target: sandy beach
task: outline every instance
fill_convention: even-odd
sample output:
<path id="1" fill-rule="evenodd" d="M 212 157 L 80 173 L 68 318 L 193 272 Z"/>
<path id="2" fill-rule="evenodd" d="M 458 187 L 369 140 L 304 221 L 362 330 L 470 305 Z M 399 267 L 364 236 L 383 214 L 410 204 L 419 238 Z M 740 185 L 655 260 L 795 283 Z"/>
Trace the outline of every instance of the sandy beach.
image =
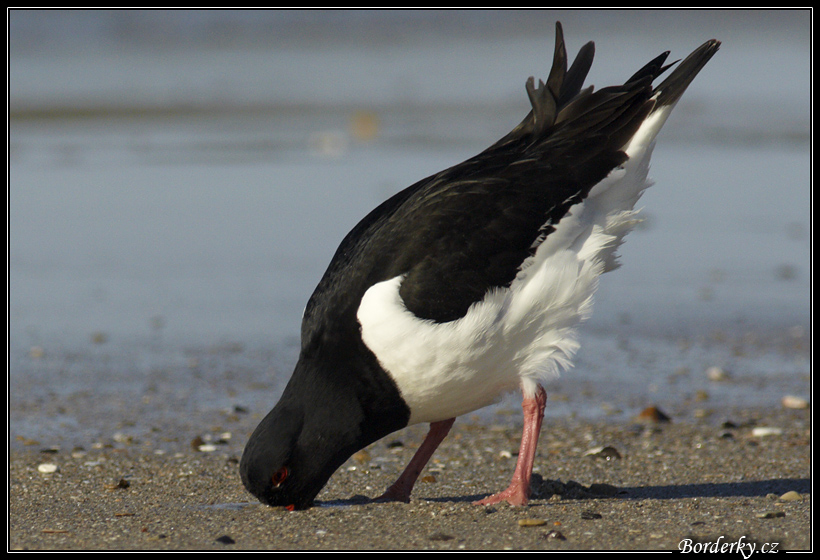
<path id="1" fill-rule="evenodd" d="M 709 543 L 767 546 L 785 550 L 808 550 L 811 546 L 810 414 L 806 409 L 771 411 L 736 411 L 724 419 L 714 414 L 700 421 L 636 422 L 550 421 L 543 431 L 537 459 L 533 498 L 527 507 L 475 506 L 470 502 L 504 486 L 513 469 L 519 434 L 516 422 L 489 424 L 461 419 L 422 475 L 410 503 L 369 503 L 399 472 L 423 437 L 423 427 L 410 428 L 378 442 L 351 458 L 333 477 L 310 510 L 293 512 L 258 504 L 243 490 L 236 467 L 244 439 L 174 442 L 178 452 L 157 452 L 174 439 L 156 432 L 156 441 L 123 438 L 87 449 L 40 449 L 35 441 L 10 455 L 9 545 L 12 550 L 200 550 L 318 550 L 347 549 L 424 550 L 670 550 Z M 254 421 L 240 416 L 236 421 L 243 431 Z"/>

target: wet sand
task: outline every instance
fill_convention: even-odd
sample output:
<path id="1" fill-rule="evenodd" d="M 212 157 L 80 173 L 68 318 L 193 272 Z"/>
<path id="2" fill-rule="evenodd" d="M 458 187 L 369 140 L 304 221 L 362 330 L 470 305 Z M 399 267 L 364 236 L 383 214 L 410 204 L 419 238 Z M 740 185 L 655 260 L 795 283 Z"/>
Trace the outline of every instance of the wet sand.
<path id="1" fill-rule="evenodd" d="M 258 419 L 253 413 L 236 414 L 232 438 L 213 436 L 190 441 L 158 429 L 138 438 L 120 437 L 84 448 L 55 449 L 36 441 L 14 441 L 9 456 L 9 547 L 13 550 L 152 550 L 340 549 L 535 550 L 670 550 L 709 543 L 767 546 L 785 550 L 808 550 L 811 546 L 810 409 L 746 410 L 713 412 L 701 418 L 667 422 L 548 419 L 544 427 L 535 466 L 537 476 L 529 506 L 475 506 L 470 502 L 505 487 L 513 470 L 520 432 L 517 417 L 491 424 L 468 418 L 460 419 L 421 476 L 410 503 L 371 504 L 365 496 L 376 496 L 397 476 L 423 437 L 422 425 L 393 434 L 354 456 L 336 473 L 310 510 L 292 512 L 259 504 L 241 487 L 237 463 L 246 435 Z M 601 447 L 613 448 L 597 454 L 589 452 Z"/>

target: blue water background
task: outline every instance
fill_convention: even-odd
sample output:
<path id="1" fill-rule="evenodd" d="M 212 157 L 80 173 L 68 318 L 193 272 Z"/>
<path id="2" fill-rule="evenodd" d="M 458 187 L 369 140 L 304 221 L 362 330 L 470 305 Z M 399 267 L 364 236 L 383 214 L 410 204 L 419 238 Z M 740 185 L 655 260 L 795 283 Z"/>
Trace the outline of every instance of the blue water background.
<path id="1" fill-rule="evenodd" d="M 557 381 L 548 414 L 632 413 L 645 404 L 660 403 L 684 416 L 697 406 L 778 406 L 783 394 L 810 395 L 811 245 L 811 19 L 808 11 L 271 11 L 11 11 L 9 18 L 9 396 L 11 436 L 67 438 L 79 432 L 100 433 L 139 414 L 170 425 L 178 414 L 203 415 L 237 406 L 258 412 L 274 403 L 295 361 L 303 306 L 344 234 L 381 201 L 417 180 L 477 153 L 515 126 L 529 109 L 523 83 L 529 75 L 545 78 L 551 62 L 555 20 L 562 20 L 571 57 L 586 40 L 596 40 L 596 58 L 588 82 L 600 87 L 622 80 L 663 49 L 678 60 L 708 38 L 719 38 L 724 45 L 687 92 L 660 137 L 650 173 L 657 183 L 641 200 L 647 219 L 621 249 L 623 268 L 603 278 L 593 317 L 584 327 L 577 367 Z M 735 381 L 718 385 L 703 376 L 709 366 L 725 367 Z M 60 400 L 83 407 L 89 418 L 48 404 Z M 698 390 L 712 395 L 705 403 L 692 404 Z"/>

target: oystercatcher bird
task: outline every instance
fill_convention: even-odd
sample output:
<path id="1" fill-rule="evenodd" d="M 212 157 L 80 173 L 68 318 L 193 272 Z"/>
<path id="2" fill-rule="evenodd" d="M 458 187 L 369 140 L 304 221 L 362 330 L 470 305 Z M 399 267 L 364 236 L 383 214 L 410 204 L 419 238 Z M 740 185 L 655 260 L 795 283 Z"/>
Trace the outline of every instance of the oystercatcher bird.
<path id="1" fill-rule="evenodd" d="M 546 399 L 544 384 L 568 367 L 578 347 L 576 328 L 590 313 L 599 275 L 617 266 L 616 250 L 639 217 L 634 205 L 648 185 L 648 165 L 656 134 L 689 84 L 720 47 L 717 40 L 707 41 L 684 60 L 655 88 L 652 82 L 668 69 L 666 52 L 647 63 L 623 84 L 597 90 L 582 87 L 593 60 L 594 43 L 584 45 L 568 69 L 562 27 L 557 23 L 553 64 L 546 83 L 525 82 L 532 110 L 515 129 L 480 154 L 404 189 L 373 210 L 344 238 L 304 310 L 299 361 L 279 401 L 252 433 L 240 461 L 243 485 L 263 503 L 297 509 L 308 508 L 331 476 L 353 453 L 388 434 L 412 424 L 430 423 L 429 433 L 397 481 L 376 499 L 409 501 L 415 480 L 458 416 L 488 405 L 519 387 L 523 396 L 524 427 L 517 463 L 509 488 L 477 502 L 525 505 Z"/>

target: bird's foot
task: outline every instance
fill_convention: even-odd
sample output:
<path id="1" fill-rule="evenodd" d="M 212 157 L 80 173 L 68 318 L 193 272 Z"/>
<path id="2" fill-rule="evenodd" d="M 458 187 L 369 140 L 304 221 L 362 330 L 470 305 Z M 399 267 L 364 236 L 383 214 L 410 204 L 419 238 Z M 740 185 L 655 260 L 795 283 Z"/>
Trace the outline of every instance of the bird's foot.
<path id="1" fill-rule="evenodd" d="M 521 484 L 512 483 L 506 490 L 499 492 L 481 500 L 474 502 L 475 505 L 491 505 L 507 501 L 511 506 L 523 506 L 528 503 L 529 493 L 528 489 Z"/>
<path id="2" fill-rule="evenodd" d="M 373 499 L 372 501 L 378 503 L 397 502 L 410 503 L 410 491 L 403 488 L 399 485 L 395 484 L 390 487 L 381 495 Z"/>

